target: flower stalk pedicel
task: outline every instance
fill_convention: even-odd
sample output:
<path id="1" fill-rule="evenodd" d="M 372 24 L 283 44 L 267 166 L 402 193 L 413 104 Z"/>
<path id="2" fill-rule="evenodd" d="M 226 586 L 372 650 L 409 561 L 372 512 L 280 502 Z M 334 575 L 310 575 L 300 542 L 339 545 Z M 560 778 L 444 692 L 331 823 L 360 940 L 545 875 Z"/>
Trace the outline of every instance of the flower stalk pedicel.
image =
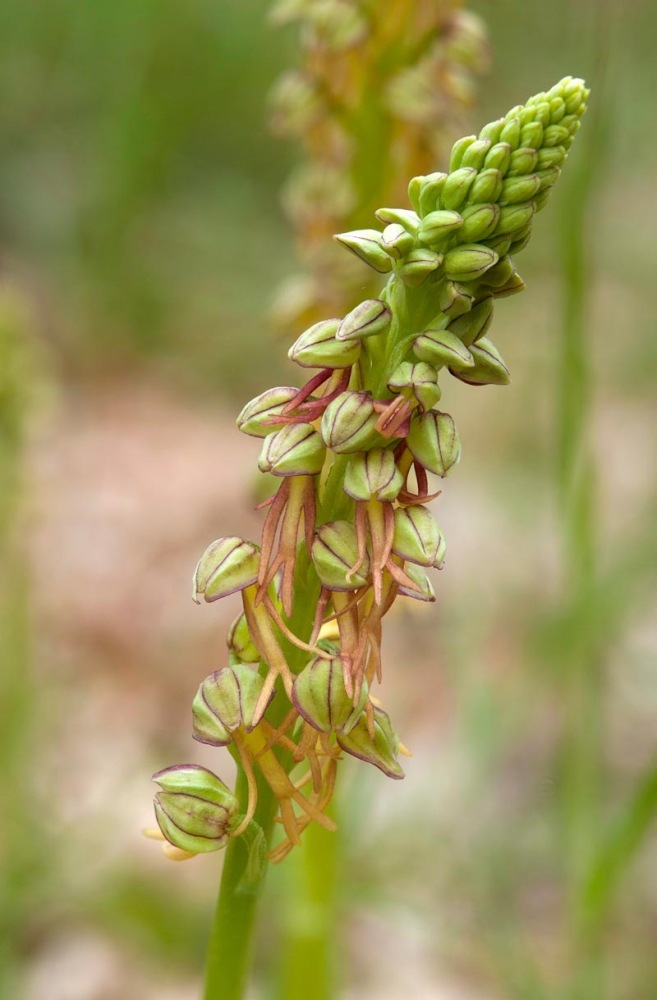
<path id="1" fill-rule="evenodd" d="M 436 596 L 427 572 L 445 562 L 445 539 L 426 504 L 434 497 L 429 476 L 445 478 L 460 460 L 461 445 L 453 416 L 433 408 L 440 398 L 440 381 L 453 377 L 474 385 L 504 385 L 510 380 L 507 367 L 489 336 L 495 300 L 524 289 L 512 256 L 526 245 L 534 215 L 543 207 L 579 127 L 589 93 L 581 80 L 567 78 L 454 146 L 449 173 L 413 178 L 408 188 L 413 209 L 381 209 L 377 214 L 388 226 L 377 245 L 390 261 L 390 279 L 378 299 L 367 299 L 341 319 L 323 320 L 301 335 L 290 354 L 301 368 L 319 368 L 302 388 L 280 387 L 263 393 L 243 409 L 238 422 L 244 432 L 264 438 L 259 468 L 282 478 L 269 502 L 260 546 L 233 536 L 215 540 L 200 560 L 194 576 L 194 599 L 212 602 L 239 590 L 245 614 L 229 630 L 230 663 L 202 683 L 194 705 L 194 737 L 216 746 L 227 745 L 240 766 L 235 808 L 205 792 L 190 803 L 188 790 L 159 793 L 158 820 L 169 843 L 191 854 L 199 836 L 199 853 L 244 840 L 244 861 L 253 877 L 252 844 L 269 847 L 276 815 L 284 835 L 269 853 L 271 861 L 282 861 L 311 821 L 333 829 L 327 812 L 342 754 L 354 756 L 394 778 L 402 778 L 399 742 L 389 717 L 371 694 L 382 677 L 382 622 L 398 596 L 432 602 Z M 230 861 L 222 890 L 220 914 L 243 905 Z M 432 269 L 408 272 L 408 261 L 435 252 Z M 337 641 L 327 644 L 320 636 L 331 621 Z M 352 249 L 363 233 L 338 237 Z M 238 988 L 221 996 L 241 997 Z M 379 256 L 369 262 L 380 271 Z"/>

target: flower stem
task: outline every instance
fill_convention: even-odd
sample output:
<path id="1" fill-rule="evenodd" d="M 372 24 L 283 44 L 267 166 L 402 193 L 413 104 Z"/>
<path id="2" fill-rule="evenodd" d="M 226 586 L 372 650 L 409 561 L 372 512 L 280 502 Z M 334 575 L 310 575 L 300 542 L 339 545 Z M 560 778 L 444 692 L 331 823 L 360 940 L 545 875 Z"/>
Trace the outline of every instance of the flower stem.
<path id="1" fill-rule="evenodd" d="M 286 864 L 284 922 L 277 1000 L 306 1000 L 311 982 L 313 1000 L 330 1000 L 335 994 L 335 905 L 338 858 L 338 836 L 312 823 L 304 835 L 301 847 L 291 855 Z"/>
<path id="2" fill-rule="evenodd" d="M 241 1000 L 245 994 L 250 966 L 251 948 L 257 905 L 264 877 L 255 883 L 244 885 L 248 856 L 247 849 L 241 837 L 231 841 L 226 849 L 218 901 L 208 949 L 204 1000 Z M 268 785 L 263 781 L 259 781 L 259 796 L 254 821 L 259 824 L 268 842 L 272 832 L 276 801 Z M 244 772 L 240 769 L 235 792 L 242 803 L 246 802 L 247 790 Z"/>

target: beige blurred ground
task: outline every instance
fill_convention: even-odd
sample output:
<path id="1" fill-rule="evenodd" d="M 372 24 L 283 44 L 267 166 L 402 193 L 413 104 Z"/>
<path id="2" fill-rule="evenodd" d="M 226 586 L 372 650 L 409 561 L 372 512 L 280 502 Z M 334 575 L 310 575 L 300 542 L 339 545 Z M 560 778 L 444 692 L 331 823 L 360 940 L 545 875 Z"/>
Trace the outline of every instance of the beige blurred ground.
<path id="1" fill-rule="evenodd" d="M 100 893 L 126 857 L 166 883 L 168 892 L 196 893 L 210 912 L 218 859 L 202 858 L 189 865 L 171 866 L 139 832 L 151 822 L 149 772 L 178 759 L 204 763 L 229 776 L 229 755 L 197 746 L 190 738 L 189 702 L 201 678 L 224 663 L 224 634 L 238 604 L 196 607 L 189 597 L 190 570 L 209 539 L 233 531 L 255 538 L 262 515 L 251 512 L 250 489 L 258 442 L 240 436 L 226 410 L 196 405 L 151 378 L 95 386 L 54 400 L 34 430 L 28 465 L 34 589 L 32 614 L 37 638 L 36 672 L 52 693 L 41 748 L 39 783 L 59 854 L 60 893 Z M 544 600 L 555 585 L 557 539 L 548 504 L 539 503 L 519 520 L 506 491 L 495 488 L 495 468 L 478 473 L 478 462 L 500 430 L 486 431 L 492 421 L 516 419 L 527 395 L 521 386 L 477 394 L 461 425 L 466 451 L 459 472 L 447 481 L 434 509 L 448 537 L 448 565 L 435 579 L 440 603 L 429 608 L 408 602 L 392 617 L 385 642 L 385 701 L 404 739 L 416 752 L 403 785 L 386 781 L 377 773 L 371 782 L 374 822 L 384 833 L 401 811 L 406 825 L 418 810 L 443 833 L 453 825 L 475 841 L 481 816 L 454 817 L 477 771 L 458 738 L 457 693 L 440 629 L 446 626 L 451 649 L 486 647 L 485 683 L 514 687 L 520 636 L 507 628 L 515 599 L 524 604 Z M 97 930 L 67 922 L 35 951 L 28 983 L 27 1000 L 128 1000 L 151 997 L 182 1000 L 195 996 L 196 982 L 159 983 L 157 970 Z M 368 907 L 355 913 L 345 936 L 364 941 L 351 958 L 365 987 L 347 994 L 350 999 L 492 1000 L 496 993 L 454 979 L 454 972 L 437 968 L 433 925 L 411 911 L 392 921 Z M 645 447 L 645 409 L 629 403 L 601 413 L 595 432 L 600 452 L 615 457 L 605 468 L 614 493 L 607 512 L 612 537 L 620 510 L 627 524 L 651 497 L 656 450 Z M 612 738 L 617 766 L 635 770 L 637 758 L 649 755 L 657 704 L 625 662 L 612 676 L 616 691 Z M 549 710 L 539 714 L 540 725 L 496 785 L 511 807 L 549 746 L 554 721 Z M 624 639 L 626 649 L 655 641 L 654 629 L 640 621 Z M 546 900 L 529 902 L 540 920 L 554 908 L 549 885 Z M 628 437 L 642 443 L 640 463 L 622 444 Z M 469 631 L 460 637 L 452 617 Z M 505 617 L 500 629 L 494 621 L 501 609 Z"/>

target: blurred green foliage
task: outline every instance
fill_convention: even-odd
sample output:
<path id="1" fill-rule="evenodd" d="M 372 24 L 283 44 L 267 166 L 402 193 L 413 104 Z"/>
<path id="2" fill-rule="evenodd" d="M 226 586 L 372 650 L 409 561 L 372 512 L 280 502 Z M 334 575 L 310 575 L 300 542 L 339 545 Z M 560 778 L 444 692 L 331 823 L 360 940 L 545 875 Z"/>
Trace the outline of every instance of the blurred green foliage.
<path id="1" fill-rule="evenodd" d="M 264 369 L 262 353 L 244 359 L 244 344 L 262 342 L 264 312 L 275 278 L 285 272 L 289 246 L 279 215 L 277 192 L 285 173 L 286 150 L 268 137 L 265 112 L 267 90 L 283 61 L 284 41 L 266 25 L 267 2 L 197 1 L 182 5 L 171 0 L 110 0 L 98 3 L 7 0 L 0 9 L 0 85 L 7 96 L 0 111 L 3 156 L 0 165 L 0 231 L 4 254 L 35 285 L 47 305 L 49 333 L 69 370 L 118 368 L 147 357 L 174 358 L 178 372 L 207 375 L 223 390 L 248 369 Z"/>

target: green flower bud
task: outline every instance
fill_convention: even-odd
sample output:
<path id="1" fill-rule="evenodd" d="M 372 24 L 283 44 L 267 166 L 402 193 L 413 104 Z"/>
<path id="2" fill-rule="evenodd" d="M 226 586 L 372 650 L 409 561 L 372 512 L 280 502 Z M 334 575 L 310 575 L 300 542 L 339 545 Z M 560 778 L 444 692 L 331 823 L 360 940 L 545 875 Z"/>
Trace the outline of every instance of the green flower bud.
<path id="1" fill-rule="evenodd" d="M 335 235 L 334 239 L 353 253 L 379 273 L 386 273 L 391 270 L 392 264 L 389 256 L 381 247 L 382 236 L 378 230 L 370 229 L 363 229 Z"/>
<path id="2" fill-rule="evenodd" d="M 584 106 L 589 94 L 589 90 L 585 88 L 581 79 L 572 79 L 563 89 L 563 96 L 567 113 L 579 115 L 584 110 Z"/>
<path id="3" fill-rule="evenodd" d="M 419 505 L 395 509 L 395 529 L 392 550 L 395 554 L 412 563 L 427 567 L 441 568 L 444 562 L 446 546 L 444 536 L 427 507 Z"/>
<path id="4" fill-rule="evenodd" d="M 529 201 L 539 191 L 541 184 L 541 180 L 537 174 L 532 174 L 527 176 L 519 176 L 507 177 L 503 184 L 500 200 L 501 205 L 517 204 L 523 202 Z"/>
<path id="5" fill-rule="evenodd" d="M 511 277 L 515 272 L 515 267 L 513 261 L 507 256 L 501 258 L 495 266 L 487 271 L 481 283 L 487 287 L 502 287 Z"/>
<path id="6" fill-rule="evenodd" d="M 456 336 L 463 345 L 468 348 L 484 335 L 492 323 L 493 309 L 493 297 L 488 297 L 479 303 L 468 313 L 451 321 L 447 329 L 451 334 Z M 469 357 L 474 362 L 472 353 L 468 351 Z"/>
<path id="7" fill-rule="evenodd" d="M 543 147 L 551 147 L 566 144 L 570 138 L 570 133 L 568 129 L 560 125 L 550 125 L 544 130 L 543 141 Z"/>
<path id="8" fill-rule="evenodd" d="M 303 367 L 343 369 L 351 367 L 358 359 L 361 350 L 359 342 L 344 343 L 336 339 L 336 333 L 340 325 L 340 319 L 329 319 L 317 323 L 301 334 L 288 352 L 288 358 Z"/>
<path id="9" fill-rule="evenodd" d="M 521 146 L 534 151 L 540 150 L 543 144 L 543 127 L 538 121 L 532 121 L 523 126 L 521 130 L 520 142 Z"/>
<path id="10" fill-rule="evenodd" d="M 488 339 L 482 338 L 470 348 L 475 364 L 468 372 L 449 369 L 451 373 L 461 380 L 474 385 L 507 385 L 510 381 L 510 375 L 507 367 L 497 349 Z"/>
<path id="11" fill-rule="evenodd" d="M 243 663 L 256 663 L 260 661 L 260 656 L 251 638 L 245 615 L 241 613 L 233 622 L 229 630 L 227 637 L 227 644 L 229 649 L 233 654 L 237 660 Z"/>
<path id="12" fill-rule="evenodd" d="M 534 120 L 537 121 L 544 129 L 550 122 L 550 111 L 549 104 L 545 99 L 539 102 L 536 102 L 534 107 L 532 109 L 534 113 Z"/>
<path id="13" fill-rule="evenodd" d="M 388 388 L 395 393 L 400 393 L 408 399 L 414 398 L 424 410 L 431 409 L 441 396 L 441 392 L 437 382 L 437 372 L 435 368 L 425 363 L 402 362 L 395 370 L 388 381 Z"/>
<path id="14" fill-rule="evenodd" d="M 477 244 L 463 244 L 451 250 L 445 255 L 444 262 L 445 275 L 449 279 L 461 281 L 471 281 L 479 279 L 488 269 L 496 264 L 498 259 L 498 254 L 488 246 Z M 499 221 L 496 229 L 499 231 Z"/>
<path id="15" fill-rule="evenodd" d="M 171 793 L 180 792 L 198 796 L 218 805 L 225 805 L 229 810 L 233 811 L 237 809 L 239 804 L 236 797 L 218 776 L 200 765 L 187 764 L 185 765 L 175 765 L 161 770 L 152 775 L 152 780 L 158 784 L 163 791 Z"/>
<path id="16" fill-rule="evenodd" d="M 496 203 L 502 190 L 503 175 L 499 170 L 494 168 L 489 168 L 479 172 L 471 188 L 468 201 L 472 204 L 489 203 Z"/>
<path id="17" fill-rule="evenodd" d="M 404 778 L 404 772 L 398 760 L 399 748 L 400 744 L 387 713 L 378 706 L 374 706 L 374 736 L 370 736 L 367 719 L 363 714 L 349 734 L 337 733 L 337 740 L 340 747 L 349 754 L 374 765 L 390 778 L 399 779 Z"/>
<path id="18" fill-rule="evenodd" d="M 371 336 L 386 333 L 390 326 L 392 315 L 387 306 L 379 299 L 369 299 L 362 302 L 343 318 L 336 333 L 336 338 L 340 341 L 355 339 L 361 339 Z"/>
<path id="19" fill-rule="evenodd" d="M 499 138 L 506 121 L 502 118 L 487 124 L 479 131 L 479 139 L 489 138 L 493 144 L 499 143 Z"/>
<path id="20" fill-rule="evenodd" d="M 520 142 L 521 123 L 519 118 L 514 117 L 509 120 L 507 115 L 507 120 L 500 136 L 500 141 L 509 145 L 512 150 L 517 149 Z"/>
<path id="21" fill-rule="evenodd" d="M 347 574 L 358 561 L 358 543 L 355 526 L 350 521 L 334 521 L 321 525 L 317 530 L 311 553 L 313 562 L 322 586 L 334 591 L 343 592 L 353 591 L 364 586 L 368 583 L 370 568 L 369 556 L 366 556 L 358 570 L 347 579 Z"/>
<path id="22" fill-rule="evenodd" d="M 500 212 L 499 205 L 492 203 L 467 206 L 463 211 L 463 225 L 459 232 L 459 239 L 466 243 L 472 244 L 484 239 L 494 231 Z"/>
<path id="23" fill-rule="evenodd" d="M 194 765 L 179 765 L 158 771 L 152 778 L 163 789 L 155 795 L 154 803 L 157 822 L 166 840 L 183 851 L 194 854 L 212 852 L 224 847 L 234 826 L 239 804 L 236 798 L 219 778 L 206 768 Z"/>
<path id="24" fill-rule="evenodd" d="M 501 235 L 512 234 L 516 231 L 522 229 L 527 223 L 531 221 L 535 211 L 534 203 L 530 202 L 524 204 L 504 206 L 501 210 L 499 219 L 495 231 L 496 235 Z"/>
<path id="25" fill-rule="evenodd" d="M 455 334 L 446 329 L 428 329 L 418 336 L 413 343 L 413 351 L 419 360 L 429 363 L 437 367 L 450 366 L 466 369 L 473 367 L 474 363 L 469 351 Z"/>
<path id="26" fill-rule="evenodd" d="M 516 117 L 520 123 L 521 132 L 526 125 L 529 125 L 537 119 L 533 108 L 524 107 L 521 105 L 518 109 Z M 543 127 L 543 122 L 538 123 Z"/>
<path id="27" fill-rule="evenodd" d="M 414 236 L 407 232 L 399 223 L 394 223 L 387 226 L 384 230 L 382 236 L 382 246 L 389 255 L 395 259 L 399 259 L 411 251 L 415 244 Z"/>
<path id="28" fill-rule="evenodd" d="M 538 154 L 536 149 L 523 146 L 512 153 L 508 173 L 511 176 L 524 175 L 532 172 L 536 167 L 538 160 Z"/>
<path id="29" fill-rule="evenodd" d="M 512 241 L 512 236 L 502 235 L 488 237 L 485 244 L 498 253 L 499 257 L 503 257 L 509 253 L 510 248 Z"/>
<path id="30" fill-rule="evenodd" d="M 531 219 L 525 226 L 511 234 L 512 244 L 514 244 L 518 241 L 527 237 L 531 234 L 532 224 Z M 538 211 L 537 204 L 538 200 L 547 195 L 549 195 L 549 190 L 540 193 L 532 200 L 536 211 Z"/>
<path id="31" fill-rule="evenodd" d="M 385 224 L 395 224 L 400 225 L 410 236 L 416 236 L 420 222 L 419 216 L 416 212 L 405 209 L 389 208 L 382 208 L 377 210 L 375 214 L 378 219 Z"/>
<path id="32" fill-rule="evenodd" d="M 453 418 L 447 413 L 429 411 L 422 414 L 414 414 L 407 440 L 407 444 L 414 458 L 429 471 L 444 478 L 460 459 L 461 445 Z"/>
<path id="33" fill-rule="evenodd" d="M 470 167 L 463 167 L 449 174 L 443 185 L 441 193 L 441 204 L 444 209 L 457 210 L 466 200 L 469 190 L 473 183 L 477 173 L 476 170 Z"/>
<path id="34" fill-rule="evenodd" d="M 489 138 L 480 138 L 468 146 L 464 152 L 461 163 L 461 169 L 466 168 L 472 168 L 478 171 L 482 169 L 486 155 L 493 143 Z"/>
<path id="35" fill-rule="evenodd" d="M 334 452 L 340 454 L 356 453 L 373 445 L 378 437 L 375 429 L 378 418 L 370 393 L 347 390 L 331 401 L 324 413 L 321 424 L 321 434 L 326 446 Z"/>
<path id="36" fill-rule="evenodd" d="M 430 249 L 420 247 L 410 251 L 397 269 L 397 273 L 408 287 L 419 287 L 426 279 L 432 273 L 441 265 L 443 259 L 442 255 Z"/>
<path id="37" fill-rule="evenodd" d="M 276 476 L 283 477 L 301 475 L 314 475 L 321 471 L 325 457 L 325 447 L 321 437 L 312 424 L 303 422 L 289 424 L 266 438 L 258 461 L 258 466 L 261 472 L 269 472 Z"/>
<path id="38" fill-rule="evenodd" d="M 440 172 L 436 172 L 423 177 L 419 190 L 419 206 L 418 211 L 420 216 L 423 217 L 438 209 L 442 190 L 448 175 Z"/>
<path id="39" fill-rule="evenodd" d="M 566 103 L 567 112 L 571 114 L 580 112 L 584 107 L 590 92 L 588 88 L 585 87 L 584 82 L 581 78 L 573 78 L 567 75 L 552 88 L 555 93 L 560 93 Z M 570 105 L 574 98 L 577 98 L 577 102 L 571 107 Z"/>
<path id="40" fill-rule="evenodd" d="M 514 240 L 509 248 L 509 253 L 516 254 L 525 249 L 531 238 L 531 233 L 525 233 L 525 235 Z M 502 295 L 511 295 L 515 294 L 515 291 L 519 291 L 522 289 L 514 289 L 516 290 L 508 291 L 502 290 Z M 541 204 L 536 206 L 536 211 L 539 212 L 543 206 L 542 202 Z M 544 194 L 548 194 L 547 190 Z M 540 199 L 541 195 L 538 196 Z"/>
<path id="41" fill-rule="evenodd" d="M 404 483 L 404 477 L 397 467 L 392 450 L 375 448 L 363 454 L 356 455 L 349 460 L 345 474 L 343 486 L 345 492 L 355 500 L 364 501 L 375 499 L 382 502 L 395 500 Z"/>
<path id="42" fill-rule="evenodd" d="M 523 291 L 526 286 L 524 281 L 518 273 L 514 272 L 508 280 L 503 286 L 494 288 L 493 294 L 495 298 L 507 297 Z M 529 238 L 529 233 L 517 246 L 515 242 L 512 244 L 516 252 L 525 245 Z"/>
<path id="43" fill-rule="evenodd" d="M 420 214 L 420 197 L 422 185 L 425 180 L 424 174 L 412 177 L 408 185 L 408 197 L 416 213 Z"/>
<path id="44" fill-rule="evenodd" d="M 364 681 L 356 705 L 347 693 L 344 682 L 343 666 L 339 658 L 328 659 L 317 657 L 310 662 L 295 679 L 292 691 L 292 700 L 295 707 L 304 720 L 319 732 L 327 733 L 338 732 L 347 735 L 355 726 L 363 711 L 368 695 L 368 684 Z"/>
<path id="45" fill-rule="evenodd" d="M 497 169 L 503 176 L 507 172 L 510 162 L 512 150 L 511 146 L 505 142 L 497 142 L 489 151 L 486 156 L 484 164 L 486 169 Z"/>
<path id="46" fill-rule="evenodd" d="M 564 100 L 560 97 L 555 97 L 550 102 L 551 118 L 552 124 L 559 124 L 566 114 L 566 106 Z"/>
<path id="47" fill-rule="evenodd" d="M 200 685 L 192 704 L 193 726 L 193 737 L 199 742 L 214 746 L 226 746 L 232 741 L 234 733 L 238 728 L 250 732 L 256 727 L 274 695 L 273 690 L 266 705 L 260 707 L 256 716 L 255 711 L 264 686 L 264 680 L 256 670 L 245 664 L 236 664 L 210 674 Z"/>
<path id="48" fill-rule="evenodd" d="M 300 390 L 288 386 L 269 389 L 247 403 L 240 413 L 236 422 L 239 430 L 251 436 L 263 438 L 285 425 L 284 423 L 276 424 L 275 418 Z"/>
<path id="49" fill-rule="evenodd" d="M 430 245 L 438 244 L 463 224 L 463 219 L 457 212 L 442 210 L 430 212 L 423 218 L 418 231 L 418 238 L 423 242 Z"/>
<path id="50" fill-rule="evenodd" d="M 572 145 L 573 140 L 576 133 L 581 127 L 581 123 L 577 120 L 571 120 L 568 125 L 568 130 L 570 134 L 570 138 L 563 143 L 564 147 L 568 150 Z"/>
<path id="51" fill-rule="evenodd" d="M 476 136 L 472 135 L 463 137 L 455 142 L 452 148 L 449 164 L 449 168 L 450 172 L 456 171 L 462 164 L 462 159 L 465 152 L 476 140 Z"/>
<path id="52" fill-rule="evenodd" d="M 551 189 L 546 189 L 534 197 L 533 202 L 536 212 L 542 211 L 549 199 Z M 517 237 L 514 233 L 514 238 L 510 245 L 509 252 L 511 252 L 511 246 L 514 246 L 513 253 L 516 253 L 526 245 L 528 241 L 528 237 Z"/>
<path id="53" fill-rule="evenodd" d="M 556 182 L 560 175 L 561 171 L 559 167 L 552 167 L 538 172 L 536 175 L 540 183 L 540 191 L 542 192 L 550 189 Z"/>
<path id="54" fill-rule="evenodd" d="M 208 603 L 241 590 L 255 583 L 258 577 L 260 553 L 259 547 L 238 537 L 230 536 L 219 538 L 210 544 L 197 565 L 193 580 L 193 599 L 199 604 L 202 596 Z"/>
<path id="55" fill-rule="evenodd" d="M 428 576 L 420 569 L 412 564 L 408 564 L 405 569 L 407 576 L 409 576 L 418 589 L 412 589 L 406 586 L 400 586 L 398 592 L 400 596 L 406 596 L 425 603 L 433 603 L 436 598 L 433 586 Z"/>
<path id="56" fill-rule="evenodd" d="M 537 154 L 536 169 L 540 171 L 554 167 L 559 167 L 563 164 L 566 155 L 566 151 L 562 145 L 539 149 Z"/>
<path id="57" fill-rule="evenodd" d="M 450 318 L 454 318 L 468 312 L 471 309 L 474 302 L 474 297 L 463 287 L 452 281 L 445 281 L 439 289 L 438 302 L 441 311 Z"/>

